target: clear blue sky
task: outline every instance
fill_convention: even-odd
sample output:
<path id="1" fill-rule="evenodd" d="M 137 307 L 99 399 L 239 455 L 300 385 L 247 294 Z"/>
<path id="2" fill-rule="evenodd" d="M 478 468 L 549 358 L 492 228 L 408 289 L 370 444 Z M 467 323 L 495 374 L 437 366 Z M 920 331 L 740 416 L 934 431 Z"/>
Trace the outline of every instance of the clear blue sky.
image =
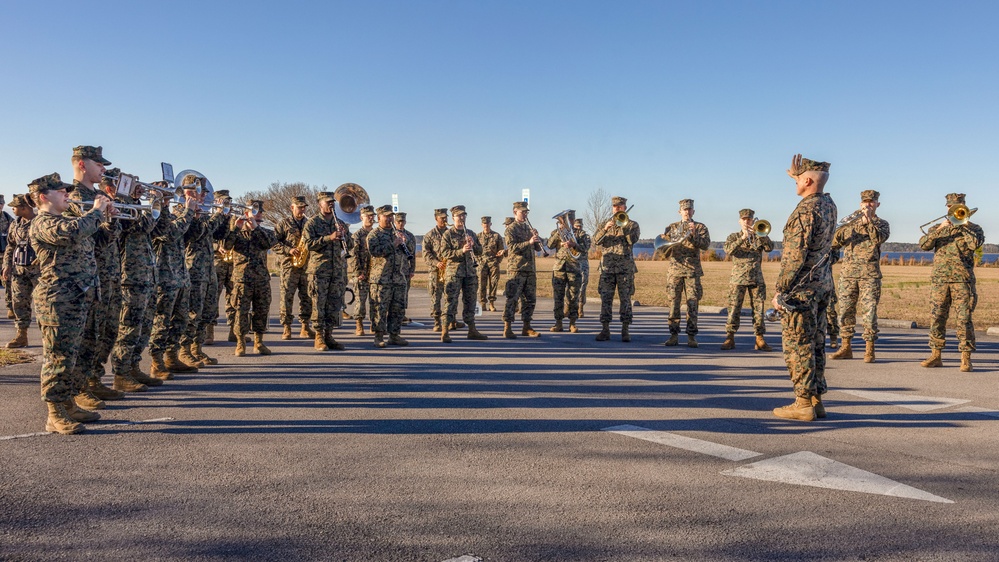
<path id="1" fill-rule="evenodd" d="M 919 225 L 944 213 L 944 194 L 963 191 L 991 242 L 999 242 L 999 182 L 993 169 L 999 156 L 999 4 L 992 2 L 488 2 L 484 1 L 230 2 L 65 2 L 0 0 L 0 154 L 0 193 L 23 192 L 30 179 L 55 171 L 70 177 L 70 149 L 77 144 L 103 145 L 107 157 L 127 172 L 156 180 L 161 160 L 205 173 L 216 187 L 239 193 L 278 181 L 333 186 L 349 181 L 365 186 L 377 206 L 397 193 L 417 235 L 431 228 L 433 208 L 465 203 L 471 215 L 507 216 L 523 188 L 532 188 L 532 222 L 547 233 L 554 213 L 572 207 L 582 214 L 588 194 L 597 188 L 628 197 L 645 238 L 650 238 L 677 218 L 677 200 L 690 196 L 715 241 L 737 229 L 737 210 L 748 206 L 775 224 L 776 236 L 798 199 L 785 172 L 793 153 L 832 162 L 829 190 L 844 215 L 856 209 L 862 188 L 882 192 L 881 215 L 892 223 L 892 241 L 916 242 Z"/>

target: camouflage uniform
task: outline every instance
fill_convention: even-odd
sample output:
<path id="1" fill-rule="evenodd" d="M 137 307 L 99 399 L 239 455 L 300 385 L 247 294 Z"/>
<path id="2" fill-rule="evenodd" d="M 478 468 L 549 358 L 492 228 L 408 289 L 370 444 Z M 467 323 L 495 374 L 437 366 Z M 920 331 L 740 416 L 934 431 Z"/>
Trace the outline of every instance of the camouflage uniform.
<path id="1" fill-rule="evenodd" d="M 428 290 L 431 297 L 431 316 L 435 324 L 439 324 L 442 320 L 442 304 L 444 285 L 440 280 L 443 274 L 439 271 L 438 266 L 441 260 L 438 254 L 438 249 L 441 239 L 447 228 L 435 226 L 425 234 L 422 240 L 422 251 L 424 259 L 428 267 Z M 446 217 L 446 209 L 437 209 L 435 213 L 443 212 Z"/>
<path id="2" fill-rule="evenodd" d="M 508 278 L 506 283 L 504 295 L 506 299 L 503 318 L 504 322 L 512 324 L 515 318 L 517 303 L 520 300 L 520 308 L 521 318 L 526 327 L 531 323 L 536 304 L 537 282 L 535 259 L 535 251 L 541 251 L 540 243 L 535 244 L 530 241 L 534 234 L 531 228 L 525 222 L 514 222 L 506 228 L 504 239 L 507 249 L 508 260 L 507 264 Z"/>
<path id="3" fill-rule="evenodd" d="M 589 238 L 582 231 L 577 229 L 573 231 L 580 254 L 578 259 L 571 256 L 570 249 L 562 240 L 559 229 L 555 228 L 547 241 L 547 246 L 556 252 L 552 278 L 553 298 L 554 302 L 553 309 L 556 325 L 561 324 L 568 305 L 568 316 L 570 323 L 574 323 L 578 318 L 582 280 L 580 262 L 589 250 Z"/>
<path id="4" fill-rule="evenodd" d="M 814 193 L 803 198 L 789 217 L 783 232 L 783 246 L 780 271 L 775 292 L 784 295 L 786 301 L 796 309 L 782 315 L 782 330 L 783 352 L 796 396 L 803 398 L 825 394 L 827 387 L 824 372 L 826 360 L 824 348 L 826 325 L 826 312 L 829 296 L 833 291 L 833 282 L 829 257 L 833 235 L 836 227 L 837 207 L 827 193 Z"/>
<path id="5" fill-rule="evenodd" d="M 129 376 L 140 363 L 142 352 L 147 342 L 143 337 L 145 319 L 151 310 L 151 299 L 156 286 L 156 266 L 153 254 L 151 233 L 160 223 L 147 213 L 141 213 L 136 221 L 124 221 L 119 242 L 121 257 L 121 308 L 116 337 L 112 350 L 112 372 L 117 376 Z"/>
<path id="6" fill-rule="evenodd" d="M 202 317 L 201 316 L 202 331 L 205 338 L 204 343 L 208 344 L 207 335 L 208 326 L 213 326 L 218 322 L 220 293 L 223 287 L 223 283 L 227 283 L 227 296 L 232 293 L 231 268 L 231 263 L 225 263 L 226 268 L 224 272 L 220 272 L 218 263 L 224 263 L 219 257 L 218 249 L 229 229 L 228 218 L 223 218 L 218 223 L 206 242 L 210 256 L 211 266 L 205 292 Z M 222 273 L 227 277 L 221 278 Z M 227 303 L 227 314 L 229 306 Z"/>
<path id="7" fill-rule="evenodd" d="M 583 317 L 583 310 L 586 303 L 588 285 L 590 273 L 589 255 L 587 251 L 581 255 L 578 260 L 581 282 L 580 287 L 579 316 Z M 591 248 L 593 244 L 591 238 L 582 227 L 580 221 L 576 221 L 578 225 L 574 230 L 578 244 L 582 245 L 585 244 L 587 248 Z"/>
<path id="8" fill-rule="evenodd" d="M 104 212 L 92 209 L 81 217 L 76 218 L 40 212 L 30 223 L 29 236 L 38 257 L 40 276 L 33 292 L 36 313 L 41 327 L 44 353 L 41 374 L 41 396 L 44 401 L 54 403 L 66 402 L 82 392 L 86 383 L 83 370 L 76 367 L 85 331 L 88 327 L 87 318 L 96 296 L 99 282 L 96 261 L 93 254 L 93 237 L 104 222 Z M 61 182 L 57 174 L 53 174 L 55 180 Z"/>
<path id="9" fill-rule="evenodd" d="M 226 294 L 225 303 L 225 313 L 227 326 L 233 327 L 235 322 L 235 310 L 232 304 L 232 297 L 234 292 L 232 278 L 232 260 L 226 261 L 226 257 L 227 253 L 223 246 L 224 235 L 229 232 L 227 226 L 221 230 L 221 234 L 217 231 L 214 244 L 215 251 L 213 256 L 217 279 L 217 285 L 215 289 L 214 309 L 216 321 L 218 316 L 218 307 L 221 300 L 222 291 L 225 290 Z"/>
<path id="10" fill-rule="evenodd" d="M 0 253 L 5 252 L 9 244 L 8 233 L 11 226 L 15 221 L 15 217 L 3 210 L 0 214 Z M 6 283 L 4 287 L 5 293 L 5 301 L 9 312 L 14 312 L 13 305 L 13 291 L 10 283 Z M 16 311 L 15 316 L 16 319 Z"/>
<path id="11" fill-rule="evenodd" d="M 154 230 L 152 239 L 155 252 L 158 282 L 156 286 L 155 306 L 148 309 L 147 318 L 152 315 L 149 349 L 151 354 L 173 353 L 179 349 L 181 335 L 186 331 L 188 319 L 188 291 L 189 281 L 185 258 L 185 249 L 183 237 L 195 218 L 195 212 L 177 204 L 172 211 L 162 213 Z"/>
<path id="12" fill-rule="evenodd" d="M 753 316 L 754 332 L 758 337 L 764 335 L 766 331 L 763 313 L 767 305 L 766 286 L 762 270 L 762 256 L 773 250 L 774 245 L 768 236 L 758 236 L 744 237 L 741 231 L 729 235 L 724 245 L 725 254 L 732 257 L 733 267 L 730 278 L 730 286 L 728 302 L 728 317 L 726 325 L 726 333 L 733 334 L 739 329 L 741 312 L 745 297 L 748 291 Z"/>
<path id="13" fill-rule="evenodd" d="M 30 326 L 32 310 L 32 293 L 38 281 L 40 270 L 29 234 L 32 219 L 17 218 L 9 227 L 7 238 L 7 245 L 3 257 L 3 269 L 9 272 L 9 279 L 8 284 L 11 288 L 12 296 L 12 309 L 15 315 L 15 326 L 20 329 L 26 329 Z"/>
<path id="14" fill-rule="evenodd" d="M 503 238 L 498 232 L 490 231 L 489 233 L 481 232 L 477 235 L 479 244 L 482 248 L 482 257 L 479 261 L 478 276 L 479 280 L 478 299 L 484 310 L 487 304 L 495 304 L 500 277 L 502 256 L 496 255 L 505 248 Z"/>
<path id="15" fill-rule="evenodd" d="M 371 292 L 370 281 L 372 257 L 367 246 L 367 238 L 375 228 L 365 229 L 362 225 L 353 235 L 354 252 L 349 260 L 349 276 L 354 279 L 355 300 L 353 316 L 355 320 L 362 321 L 369 315 L 373 327 L 375 323 L 376 314 L 374 302 L 375 295 Z M 372 299 L 370 314 L 367 309 L 367 300 Z"/>
<path id="16" fill-rule="evenodd" d="M 233 250 L 233 272 L 232 277 L 235 291 L 233 305 L 237 312 L 234 330 L 237 338 L 241 338 L 252 330 L 256 336 L 261 336 L 266 332 L 268 315 L 271 302 L 270 276 L 267 267 L 267 252 L 276 242 L 274 234 L 264 228 L 244 229 L 233 219 L 224 241 L 224 248 Z"/>
<path id="17" fill-rule="evenodd" d="M 471 230 L 452 227 L 445 232 L 437 248 L 439 257 L 448 261 L 445 273 L 444 306 L 446 311 L 445 318 L 445 325 L 449 326 L 455 323 L 459 299 L 462 303 L 462 321 L 469 326 L 474 325 L 478 280 L 475 256 L 482 256 L 483 250 L 476 234 Z M 468 237 L 472 242 L 472 256 L 463 250 Z"/>
<path id="18" fill-rule="evenodd" d="M 304 235 L 306 242 L 306 246 L 310 252 L 307 270 L 309 274 L 309 294 L 313 301 L 313 310 L 312 319 L 313 327 L 318 334 L 323 334 L 340 325 L 344 297 L 347 281 L 345 257 L 341 255 L 343 247 L 341 240 L 331 241 L 328 237 L 337 231 L 337 225 L 341 223 L 346 233 L 346 224 L 333 216 L 329 219 L 324 218 L 320 213 L 306 221 Z M 345 239 L 347 243 L 348 251 L 353 248 L 353 239 L 348 235 Z"/>
<path id="19" fill-rule="evenodd" d="M 410 253 L 408 257 L 402 246 L 396 246 L 394 228 L 383 229 L 375 224 L 363 242 L 369 252 L 368 271 L 371 286 L 371 306 L 374 317 L 372 321 L 372 330 L 377 335 L 387 334 L 391 336 L 399 336 L 407 304 L 407 289 L 410 272 L 414 264 L 411 256 L 415 255 L 415 242 L 412 248 L 407 244 Z"/>
<path id="20" fill-rule="evenodd" d="M 827 309 L 827 333 L 832 343 L 831 347 L 838 347 L 838 340 L 840 332 L 838 317 L 838 298 L 835 290 L 829 294 L 829 301 Z M 835 260 L 833 260 L 832 264 L 835 264 Z"/>
<path id="21" fill-rule="evenodd" d="M 976 250 L 984 244 L 984 232 L 979 225 L 969 222 L 963 225 L 946 224 L 932 227 L 927 234 L 920 238 L 919 245 L 925 251 L 934 251 L 931 281 L 932 285 L 931 300 L 932 305 L 929 344 L 932 350 L 943 350 L 945 346 L 946 325 L 952 305 L 956 316 L 955 323 L 960 352 L 970 352 L 976 350 L 976 339 L 972 316 L 977 304 L 976 280 L 974 270 Z M 951 194 L 947 196 L 947 205 L 964 204 L 964 194 Z"/>
<path id="22" fill-rule="evenodd" d="M 881 246 L 888 238 L 890 234 L 889 223 L 879 217 L 875 217 L 865 225 L 863 219 L 857 220 L 838 228 L 835 232 L 832 244 L 833 251 L 842 250 L 839 284 L 836 291 L 837 296 L 842 302 L 840 309 L 840 332 L 843 339 L 848 341 L 854 336 L 857 312 L 859 307 L 864 328 L 863 340 L 874 343 L 878 338 L 877 307 L 880 299 L 882 274 L 880 268 Z"/>
<path id="23" fill-rule="evenodd" d="M 281 298 L 280 323 L 287 326 L 292 324 L 294 295 L 298 293 L 300 307 L 299 318 L 302 326 L 307 326 L 312 317 L 313 303 L 308 291 L 309 277 L 306 267 L 297 268 L 292 265 L 293 256 L 290 251 L 297 247 L 303 234 L 307 219 L 303 216 L 301 220 L 290 217 L 283 218 L 276 226 L 275 233 L 277 243 L 272 250 L 280 257 L 281 277 Z"/>
<path id="24" fill-rule="evenodd" d="M 185 250 L 185 263 L 190 281 L 188 297 L 187 325 L 180 342 L 185 348 L 193 344 L 203 344 L 207 333 L 207 319 L 204 313 L 209 288 L 214 292 L 215 288 L 211 286 L 214 273 L 214 257 L 213 246 L 214 234 L 221 224 L 228 224 L 228 216 L 221 213 L 208 214 L 198 213 L 184 234 Z"/>
<path id="25" fill-rule="evenodd" d="M 699 300 L 704 296 L 700 278 L 703 274 L 699 252 L 706 250 L 710 245 L 710 237 L 707 227 L 702 223 L 694 222 L 693 228 L 682 241 L 668 248 L 666 252 L 667 258 L 666 291 L 666 306 L 669 310 L 668 327 L 671 335 L 679 334 L 681 312 L 680 308 L 682 295 L 686 295 L 687 319 L 685 333 L 689 336 L 695 336 L 698 332 L 698 316 Z M 665 233 L 668 239 L 682 232 L 686 224 L 682 222 L 677 222 L 668 226 Z"/>
<path id="26" fill-rule="evenodd" d="M 640 225 L 631 219 L 623 228 L 613 224 L 608 230 L 600 226 L 592 238 L 594 246 L 599 247 L 602 253 L 598 286 L 598 292 L 601 298 L 600 322 L 608 324 L 612 321 L 612 307 L 615 291 L 617 292 L 620 303 L 619 315 L 622 325 L 629 325 L 633 322 L 631 297 L 634 293 L 634 280 L 637 269 L 633 254 L 633 246 L 640 238 Z"/>

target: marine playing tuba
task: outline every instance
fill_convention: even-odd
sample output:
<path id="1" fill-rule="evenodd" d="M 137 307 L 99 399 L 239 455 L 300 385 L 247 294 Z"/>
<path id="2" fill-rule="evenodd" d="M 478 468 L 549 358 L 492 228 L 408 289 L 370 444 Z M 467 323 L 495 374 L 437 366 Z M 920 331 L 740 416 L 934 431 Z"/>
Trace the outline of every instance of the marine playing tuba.
<path id="1" fill-rule="evenodd" d="M 566 247 L 572 260 L 576 260 L 581 256 L 581 252 L 576 248 L 577 242 L 572 228 L 575 218 L 575 211 L 567 209 L 557 214 L 552 217 L 556 222 L 558 233 L 562 242 Z"/>

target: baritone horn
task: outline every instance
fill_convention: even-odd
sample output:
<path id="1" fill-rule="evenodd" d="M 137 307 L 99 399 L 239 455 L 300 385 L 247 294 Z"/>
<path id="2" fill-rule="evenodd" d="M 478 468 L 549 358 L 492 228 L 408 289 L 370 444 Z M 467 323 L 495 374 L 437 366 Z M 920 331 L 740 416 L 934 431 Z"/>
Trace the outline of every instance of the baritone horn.
<path id="1" fill-rule="evenodd" d="M 970 209 L 965 204 L 958 204 L 950 207 L 947 214 L 932 220 L 920 226 L 920 229 L 925 236 L 928 232 L 925 227 L 939 222 L 946 218 L 952 225 L 958 226 L 967 224 L 971 216 L 977 212 L 978 208 Z"/>
<path id="2" fill-rule="evenodd" d="M 566 247 L 572 259 L 576 260 L 582 255 L 578 248 L 578 243 L 576 239 L 572 228 L 575 218 L 575 211 L 567 209 L 557 214 L 552 217 L 556 222 L 558 234 L 562 242 Z"/>

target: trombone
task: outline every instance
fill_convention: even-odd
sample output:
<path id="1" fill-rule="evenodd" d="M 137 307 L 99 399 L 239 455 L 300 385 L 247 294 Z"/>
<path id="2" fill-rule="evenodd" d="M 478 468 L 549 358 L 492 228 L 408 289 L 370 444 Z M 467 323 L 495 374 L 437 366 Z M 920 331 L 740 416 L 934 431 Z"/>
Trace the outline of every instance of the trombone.
<path id="1" fill-rule="evenodd" d="M 634 207 L 634 203 L 624 211 L 614 213 L 613 218 L 615 225 L 622 228 L 626 226 L 630 221 L 628 213 Z"/>
<path id="2" fill-rule="evenodd" d="M 925 236 L 930 233 L 924 228 L 939 222 L 946 218 L 953 226 L 958 226 L 967 224 L 971 216 L 977 212 L 978 208 L 970 209 L 964 204 L 953 205 L 949 210 L 947 214 L 932 220 L 920 226 L 920 229 Z"/>

